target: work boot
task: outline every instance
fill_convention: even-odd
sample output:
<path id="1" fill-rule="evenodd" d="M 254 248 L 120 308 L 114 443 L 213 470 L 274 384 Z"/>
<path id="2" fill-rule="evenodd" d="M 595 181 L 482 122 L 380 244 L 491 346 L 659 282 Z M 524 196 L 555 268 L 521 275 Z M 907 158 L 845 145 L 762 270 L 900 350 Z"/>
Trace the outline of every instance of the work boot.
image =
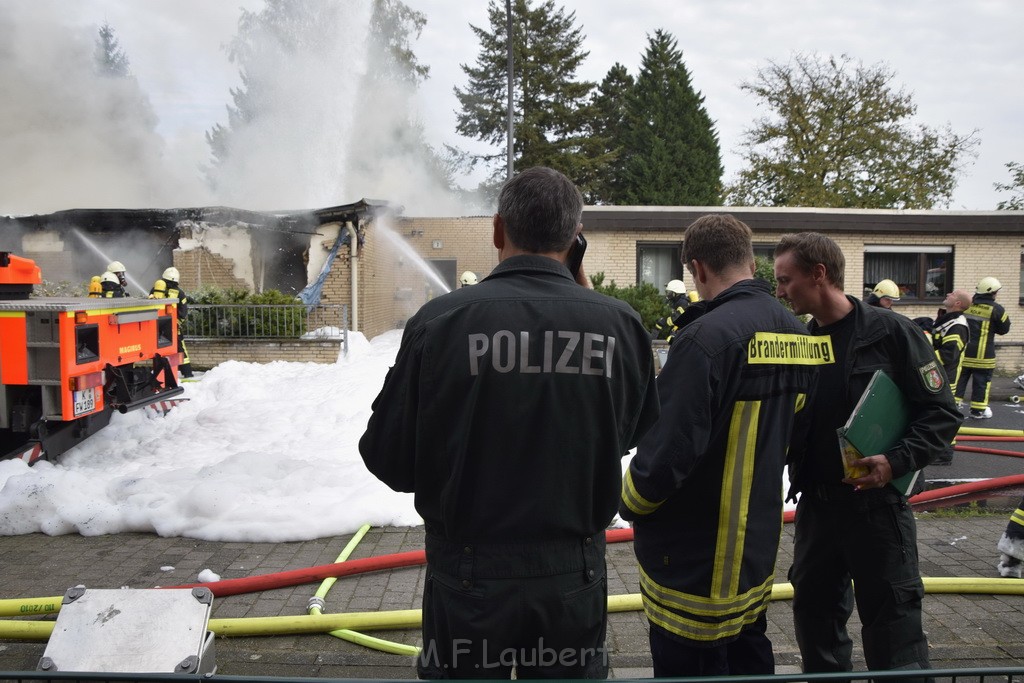
<path id="1" fill-rule="evenodd" d="M 1008 578 L 1022 578 L 1022 568 L 1024 568 L 1024 563 L 1020 560 L 1006 554 L 1002 552 L 997 568 L 1001 577 Z"/>
<path id="2" fill-rule="evenodd" d="M 979 419 L 987 419 L 992 417 L 992 412 L 990 407 L 987 407 L 982 410 L 975 409 L 971 409 L 969 415 L 970 418 Z"/>

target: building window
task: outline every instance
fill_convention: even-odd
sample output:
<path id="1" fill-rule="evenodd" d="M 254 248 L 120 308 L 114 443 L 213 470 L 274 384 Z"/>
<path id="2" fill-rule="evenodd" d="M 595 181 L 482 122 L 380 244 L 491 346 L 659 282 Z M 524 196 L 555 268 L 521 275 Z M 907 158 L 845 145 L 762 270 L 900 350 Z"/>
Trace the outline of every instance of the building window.
<path id="1" fill-rule="evenodd" d="M 910 246 L 866 245 L 864 257 L 864 292 L 871 291 L 881 279 L 890 279 L 896 283 L 901 293 L 901 302 L 942 300 L 951 289 L 953 278 L 953 249 L 949 246 Z"/>
<path id="2" fill-rule="evenodd" d="M 683 267 L 680 260 L 681 252 L 681 243 L 637 243 L 637 283 L 650 283 L 657 287 L 664 294 L 666 284 L 673 279 L 683 279 Z"/>
<path id="3" fill-rule="evenodd" d="M 1024 247 L 1021 248 L 1020 263 L 1021 264 L 1020 271 L 1020 277 L 1019 300 L 1020 304 L 1024 305 Z"/>

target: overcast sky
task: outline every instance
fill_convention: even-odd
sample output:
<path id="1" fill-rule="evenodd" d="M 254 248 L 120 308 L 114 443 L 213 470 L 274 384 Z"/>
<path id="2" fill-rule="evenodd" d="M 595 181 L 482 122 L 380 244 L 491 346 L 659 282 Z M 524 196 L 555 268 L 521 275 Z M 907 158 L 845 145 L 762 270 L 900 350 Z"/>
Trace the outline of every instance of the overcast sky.
<path id="1" fill-rule="evenodd" d="M 1009 180 L 1005 162 L 1024 162 L 1024 90 L 1019 86 L 1024 60 L 1019 44 L 1024 18 L 1024 3 L 1019 0 L 868 0 L 843 4 L 818 0 L 562 0 L 561 5 L 575 13 L 590 54 L 578 76 L 598 82 L 616 61 L 635 75 L 649 34 L 660 28 L 673 34 L 719 133 L 728 182 L 742 163 L 736 153 L 740 136 L 757 114 L 754 101 L 738 89 L 769 59 L 786 62 L 796 50 L 837 56 L 844 53 L 867 64 L 886 63 L 896 72 L 895 82 L 913 93 L 919 111 L 915 121 L 937 128 L 949 124 L 959 135 L 978 129 L 979 157 L 959 183 L 951 209 L 992 210 L 1001 197 L 992 184 Z M 160 121 L 158 129 L 177 156 L 193 167 L 209 157 L 202 134 L 217 122 L 225 123 L 229 88 L 238 84 L 237 67 L 229 63 L 222 46 L 236 34 L 239 7 L 259 9 L 263 0 L 4 0 L 0 21 L 20 21 L 29 13 L 49 13 L 47 20 L 94 31 L 105 20 L 113 26 L 143 91 L 147 94 Z M 473 148 L 475 143 L 454 134 L 456 101 L 451 89 L 466 83 L 459 64 L 473 64 L 480 49 L 468 25 L 487 26 L 484 0 L 405 0 L 409 6 L 426 14 L 427 26 L 413 47 L 420 61 L 431 68 L 431 75 L 419 92 L 429 142 Z M 346 203 L 371 194 L 350 182 L 331 203 Z M 166 199 L 162 202 L 184 205 L 201 199 L 183 189 L 180 202 Z M 62 187 L 50 188 L 48 195 L 59 203 Z M 10 212 L 10 202 L 0 194 L 0 212 Z M 39 36 L 36 45 L 51 38 Z"/>

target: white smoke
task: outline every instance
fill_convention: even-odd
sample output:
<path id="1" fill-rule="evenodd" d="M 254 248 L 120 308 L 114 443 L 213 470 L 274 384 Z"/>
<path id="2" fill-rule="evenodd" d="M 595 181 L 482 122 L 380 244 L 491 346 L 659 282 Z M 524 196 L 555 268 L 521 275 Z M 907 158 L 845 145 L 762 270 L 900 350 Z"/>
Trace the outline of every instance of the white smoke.
<path id="1" fill-rule="evenodd" d="M 226 84 L 212 120 L 182 116 L 183 109 L 209 116 L 209 103 L 149 98 L 141 84 L 166 85 L 171 60 L 220 59 L 209 71 L 237 71 L 224 48 L 214 52 L 200 25 L 191 37 L 186 29 L 189 14 L 206 12 L 182 0 L 157 52 L 164 62 L 133 58 L 134 49 L 153 41 L 153 32 L 139 27 L 138 15 L 152 12 L 154 22 L 162 22 L 167 2 L 68 4 L 43 0 L 5 0 L 0 5 L 0 28 L 7 41 L 0 45 L 0 80 L 5 86 L 0 108 L 0 214 L 46 213 L 69 208 L 149 208 L 222 205 L 258 210 L 319 208 L 369 198 L 390 201 L 417 215 L 453 215 L 461 212 L 457 201 L 444 187 L 418 141 L 417 93 L 412 85 L 364 78 L 372 49 L 366 42 L 371 0 L 331 0 L 334 20 L 317 28 L 322 43 L 316 51 L 295 54 L 266 43 L 260 61 L 250 65 L 250 75 L 260 80 L 263 111 L 252 125 L 233 128 L 231 159 L 219 170 L 217 191 L 210 190 L 200 170 L 212 157 L 203 132 L 228 121 L 224 108 L 233 100 Z M 108 19 L 130 62 L 135 79 L 113 79 L 95 74 L 93 58 L 98 27 Z M 263 8 L 253 0 L 244 0 L 253 12 Z M 441 138 L 428 130 L 423 137 L 429 142 Z M 173 126 L 158 125 L 158 117 L 171 119 Z M 175 110 L 155 111 L 153 101 Z M 203 45 L 203 50 L 184 42 L 185 37 Z M 231 39 L 227 34 L 218 42 L 222 47 Z"/>

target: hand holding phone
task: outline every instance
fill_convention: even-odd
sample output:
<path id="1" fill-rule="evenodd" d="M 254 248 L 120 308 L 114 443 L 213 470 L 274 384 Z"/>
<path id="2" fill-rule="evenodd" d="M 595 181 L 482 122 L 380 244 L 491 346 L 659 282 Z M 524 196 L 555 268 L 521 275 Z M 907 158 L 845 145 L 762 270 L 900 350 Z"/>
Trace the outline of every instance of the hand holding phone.
<path id="1" fill-rule="evenodd" d="M 577 278 L 587 246 L 587 242 L 582 233 L 577 233 L 572 245 L 569 250 L 567 258 L 567 265 L 574 278 Z"/>

